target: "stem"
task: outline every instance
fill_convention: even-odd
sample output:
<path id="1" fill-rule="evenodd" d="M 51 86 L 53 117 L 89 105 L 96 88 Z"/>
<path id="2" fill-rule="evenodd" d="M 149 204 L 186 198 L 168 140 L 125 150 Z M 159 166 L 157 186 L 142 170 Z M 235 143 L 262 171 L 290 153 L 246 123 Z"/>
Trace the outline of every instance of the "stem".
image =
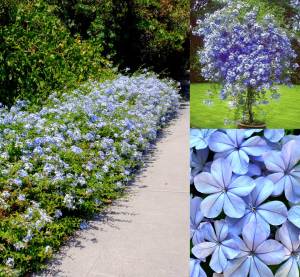
<path id="1" fill-rule="evenodd" d="M 246 108 L 248 115 L 248 119 L 249 123 L 253 123 L 254 121 L 254 114 L 252 109 L 254 101 L 254 90 L 251 88 L 250 87 L 247 91 L 246 100 Z"/>

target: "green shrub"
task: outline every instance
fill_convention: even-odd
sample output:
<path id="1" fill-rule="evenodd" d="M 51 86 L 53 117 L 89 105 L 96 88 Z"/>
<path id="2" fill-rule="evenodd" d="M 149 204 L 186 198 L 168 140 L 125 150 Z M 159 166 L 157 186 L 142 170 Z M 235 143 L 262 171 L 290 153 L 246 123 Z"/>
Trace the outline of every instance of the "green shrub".
<path id="1" fill-rule="evenodd" d="M 93 46 L 87 41 L 83 41 L 78 37 L 73 38 L 61 20 L 55 14 L 57 7 L 54 5 L 50 5 L 40 0 L 35 1 L 19 4 L 14 22 L 10 24 L 3 26 L 0 31 L 0 101 L 6 104 L 11 105 L 17 97 L 29 99 L 34 102 L 40 101 L 46 98 L 48 94 L 51 90 L 58 90 L 75 83 L 96 76 L 100 76 L 104 71 L 103 66 L 109 63 L 101 57 L 102 45 Z"/>

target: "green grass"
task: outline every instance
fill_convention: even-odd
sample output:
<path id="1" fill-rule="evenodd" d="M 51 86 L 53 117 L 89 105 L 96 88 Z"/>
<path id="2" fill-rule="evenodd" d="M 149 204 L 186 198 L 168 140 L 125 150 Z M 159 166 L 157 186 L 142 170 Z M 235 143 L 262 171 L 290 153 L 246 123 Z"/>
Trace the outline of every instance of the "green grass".
<path id="1" fill-rule="evenodd" d="M 225 125 L 223 120 L 228 119 L 233 122 L 235 115 L 234 110 L 228 108 L 228 102 L 220 100 L 219 95 L 220 86 L 207 83 L 203 83 L 199 84 L 191 84 L 191 102 L 190 123 L 192 128 L 234 128 L 237 126 L 233 123 Z M 296 129 L 300 129 L 300 85 L 296 85 L 290 88 L 286 86 L 281 86 L 279 91 L 281 95 L 280 100 L 270 100 L 269 105 L 261 105 L 261 111 L 256 111 L 257 115 L 257 119 L 262 120 L 266 123 L 268 128 L 275 128 Z M 209 106 L 203 103 L 203 100 L 212 99 L 212 104 Z M 209 89 L 214 92 L 210 98 L 207 93 Z"/>

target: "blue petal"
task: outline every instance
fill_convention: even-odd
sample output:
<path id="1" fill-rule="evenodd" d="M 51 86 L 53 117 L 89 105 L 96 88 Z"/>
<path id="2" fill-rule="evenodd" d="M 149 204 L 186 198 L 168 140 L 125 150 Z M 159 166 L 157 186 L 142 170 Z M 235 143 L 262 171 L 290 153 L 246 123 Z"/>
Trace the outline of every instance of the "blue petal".
<path id="1" fill-rule="evenodd" d="M 234 218 L 239 218 L 243 216 L 245 212 L 245 203 L 242 198 L 228 191 L 225 195 L 224 198 L 224 213 L 228 216 Z"/>
<path id="2" fill-rule="evenodd" d="M 285 222 L 287 218 L 287 214 L 288 214 L 286 206 L 281 202 L 279 201 L 273 201 L 260 205 L 257 209 L 257 213 L 263 217 L 269 224 L 275 225 L 279 225 Z"/>
<path id="3" fill-rule="evenodd" d="M 209 264 L 210 266 L 215 272 L 220 273 L 226 268 L 227 264 L 227 260 L 223 252 L 222 247 L 218 246 L 213 253 Z"/>
<path id="4" fill-rule="evenodd" d="M 253 136 L 255 137 L 252 137 L 242 143 L 241 148 L 244 151 L 249 155 L 254 156 L 260 156 L 270 149 L 265 140 L 258 136 Z"/>
<path id="5" fill-rule="evenodd" d="M 288 213 L 288 220 L 293 223 L 293 224 L 299 228 L 300 228 L 300 206 L 295 206 L 291 207 L 291 208 Z"/>
<path id="6" fill-rule="evenodd" d="M 220 186 L 215 179 L 211 174 L 206 172 L 203 172 L 194 177 L 194 184 L 196 188 L 199 192 L 208 194 L 215 193 L 222 191 L 223 187 Z"/>
<path id="7" fill-rule="evenodd" d="M 247 173 L 249 164 L 249 158 L 247 154 L 244 151 L 240 150 L 237 150 L 233 151 L 228 155 L 226 159 L 229 161 L 233 172 L 240 175 L 245 174 Z"/>
<path id="8" fill-rule="evenodd" d="M 218 220 L 214 222 L 215 231 L 216 235 L 219 242 L 221 242 L 226 239 L 226 238 L 228 234 L 228 226 L 225 220 Z"/>
<path id="9" fill-rule="evenodd" d="M 196 245 L 192 248 L 192 252 L 194 256 L 200 259 L 204 259 L 208 256 L 212 254 L 213 252 L 217 247 L 217 243 L 213 242 L 203 242 Z"/>
<path id="10" fill-rule="evenodd" d="M 292 140 L 283 145 L 282 150 L 282 155 L 286 168 L 286 169 L 291 170 L 297 163 L 300 159 L 300 142 L 295 140 Z"/>
<path id="11" fill-rule="evenodd" d="M 266 200 L 272 193 L 274 189 L 274 185 L 272 181 L 264 177 L 260 177 L 254 180 L 256 186 L 254 190 L 251 192 L 252 204 L 252 205 L 256 207 Z"/>
<path id="12" fill-rule="evenodd" d="M 263 155 L 264 161 L 265 164 L 267 169 L 273 172 L 283 172 L 286 170 L 286 166 L 282 157 L 281 153 L 277 151 L 271 151 L 269 152 L 268 152 Z"/>
<path id="13" fill-rule="evenodd" d="M 258 258 L 262 260 L 265 264 L 270 265 L 275 265 L 279 264 L 285 260 L 285 255 L 286 253 L 282 244 L 275 240 L 265 240 L 256 248 L 255 253 Z"/>
<path id="14" fill-rule="evenodd" d="M 189 266 L 190 277 L 207 277 L 206 273 L 205 272 L 202 268 L 200 264 L 200 261 L 195 259 L 190 259 Z"/>
<path id="15" fill-rule="evenodd" d="M 274 189 L 272 193 L 272 195 L 277 196 L 281 195 L 283 193 L 285 185 L 285 181 L 284 179 L 285 177 L 283 172 L 277 172 L 279 173 L 274 173 L 267 176 L 267 178 L 271 180 L 274 184 Z"/>
<path id="16" fill-rule="evenodd" d="M 229 191 L 234 194 L 242 197 L 245 196 L 249 195 L 250 192 L 255 188 L 255 184 L 252 178 L 251 178 L 247 176 L 238 176 L 228 187 L 228 191 Z"/>
<path id="17" fill-rule="evenodd" d="M 214 218 L 218 216 L 221 212 L 223 207 L 224 201 L 224 194 L 222 193 L 217 193 L 210 195 L 203 200 L 201 204 L 201 210 L 205 217 L 210 218 Z"/>
<path id="18" fill-rule="evenodd" d="M 217 131 L 211 135 L 209 142 L 209 147 L 212 151 L 217 152 L 222 152 L 234 149 L 235 148 L 234 141 L 233 143 L 227 135 L 227 134 Z"/>
<path id="19" fill-rule="evenodd" d="M 249 277 L 273 277 L 273 273 L 272 272 L 267 265 L 266 265 L 261 261 L 258 258 L 254 257 L 253 258 L 251 261 L 250 272 Z"/>
<path id="20" fill-rule="evenodd" d="M 265 138 L 272 142 L 275 142 L 273 143 L 280 141 L 283 137 L 285 133 L 285 130 L 283 129 L 266 129 L 265 128 L 264 133 Z"/>
<path id="21" fill-rule="evenodd" d="M 299 271 L 296 259 L 295 257 L 291 257 L 283 264 L 280 267 L 277 271 L 275 275 L 275 277 L 299 277 Z"/>
<path id="22" fill-rule="evenodd" d="M 245 257 L 239 258 L 229 261 L 227 266 L 224 272 L 224 277 L 247 277 L 250 269 L 251 259 L 246 256 Z"/>
<path id="23" fill-rule="evenodd" d="M 228 259 L 232 259 L 237 257 L 240 253 L 240 249 L 239 249 L 235 239 L 229 239 L 222 242 L 222 248 L 225 255 Z"/>
<path id="24" fill-rule="evenodd" d="M 298 178 L 294 178 L 294 177 L 290 175 L 287 175 L 283 178 L 284 182 L 285 195 L 288 200 L 293 203 L 296 203 L 300 201 L 300 183 Z"/>
<path id="25" fill-rule="evenodd" d="M 200 206 L 202 199 L 199 197 L 195 197 L 190 200 L 190 237 L 192 237 L 194 233 L 194 232 L 198 227 L 203 218 L 203 214 L 201 213 Z"/>
<path id="26" fill-rule="evenodd" d="M 300 244 L 300 240 L 299 237 L 300 233 L 299 229 L 292 224 L 288 221 L 287 221 L 277 230 L 275 239 L 281 242 L 288 251 L 287 255 L 289 255 L 292 253 L 291 252 L 295 251 L 299 248 Z"/>
<path id="27" fill-rule="evenodd" d="M 214 229 L 211 223 L 209 222 L 208 221 L 205 227 L 205 239 L 209 241 L 214 242 L 218 241 L 218 237 L 217 237 Z"/>
<path id="28" fill-rule="evenodd" d="M 223 159 L 216 159 L 218 160 L 214 160 L 211 166 L 211 173 L 214 178 L 217 182 L 220 187 L 225 188 L 227 187 L 231 180 L 232 174 L 232 169 L 229 162 L 227 160 Z"/>
<path id="29" fill-rule="evenodd" d="M 260 226 L 255 224 L 255 223 L 251 221 L 243 228 L 242 235 L 243 239 L 249 250 L 253 251 L 263 242 L 267 239 L 270 233 L 271 232 L 269 232 Z"/>
<path id="30" fill-rule="evenodd" d="M 226 129 L 226 132 L 228 136 L 235 146 L 237 147 L 242 144 L 243 140 L 244 142 L 245 134 L 245 130 L 241 129 Z"/>

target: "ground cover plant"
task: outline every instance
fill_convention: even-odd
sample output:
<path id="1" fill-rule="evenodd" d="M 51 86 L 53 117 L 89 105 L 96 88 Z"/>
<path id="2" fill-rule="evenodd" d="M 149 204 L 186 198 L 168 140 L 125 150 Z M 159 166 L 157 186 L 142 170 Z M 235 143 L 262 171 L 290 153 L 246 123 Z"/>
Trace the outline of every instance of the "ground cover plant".
<path id="1" fill-rule="evenodd" d="M 30 110 L 30 102 L 19 101 L 9 109 L 2 106 L 0 112 L 0 220 L 0 276 L 22 276 L 26 273 L 40 269 L 46 259 L 50 258 L 52 254 L 75 229 L 88 227 L 88 223 L 82 219 L 87 219 L 121 193 L 124 187 L 133 177 L 135 172 L 143 163 L 143 155 L 155 140 L 158 132 L 177 111 L 179 98 L 176 84 L 168 80 L 159 80 L 155 74 L 145 73 L 129 77 L 120 75 L 114 80 L 102 83 L 91 81 L 84 84 L 74 91 L 61 94 L 52 93 L 45 105 L 36 111 Z"/>
<path id="2" fill-rule="evenodd" d="M 299 131 L 276 129 L 253 129 L 249 130 L 237 129 L 190 129 L 190 162 L 191 172 L 190 227 L 191 248 L 190 277 L 219 276 L 229 277 L 240 276 L 253 276 L 276 277 L 299 276 L 300 234 L 299 216 L 300 212 L 300 166 L 300 140 Z"/>
<path id="3" fill-rule="evenodd" d="M 235 128 L 237 125 L 237 121 L 240 115 L 237 115 L 232 102 L 225 102 L 220 99 L 218 93 L 221 87 L 217 85 L 208 83 L 191 84 L 191 114 L 190 125 L 194 128 L 216 128 L 220 127 L 227 128 Z M 267 92 L 268 97 L 274 98 L 271 105 L 263 105 L 269 102 L 266 100 L 262 100 L 260 109 L 256 109 L 254 105 L 254 110 L 256 113 L 258 119 L 265 122 L 268 128 L 277 128 L 281 126 L 284 126 L 289 129 L 293 129 L 298 128 L 300 121 L 300 113 L 299 109 L 300 101 L 300 85 L 294 85 L 291 87 L 283 86 L 279 86 L 279 94 Z"/>
<path id="4" fill-rule="evenodd" d="M 266 90 L 271 90 L 276 93 L 278 84 L 290 84 L 290 77 L 292 70 L 297 68 L 298 65 L 292 62 L 296 58 L 296 54 L 292 47 L 291 41 L 286 31 L 279 27 L 273 15 L 267 14 L 263 18 L 259 18 L 259 10 L 241 2 L 230 2 L 224 8 L 215 12 L 199 22 L 198 27 L 195 31 L 200 36 L 204 36 L 204 48 L 199 51 L 199 56 L 202 67 L 201 73 L 204 78 L 209 81 L 220 83 L 222 87 L 220 94 L 221 99 L 229 99 L 242 113 L 241 124 L 254 125 L 259 123 L 255 117 L 253 109 L 254 105 L 258 106 L 261 100 L 266 99 Z"/>

